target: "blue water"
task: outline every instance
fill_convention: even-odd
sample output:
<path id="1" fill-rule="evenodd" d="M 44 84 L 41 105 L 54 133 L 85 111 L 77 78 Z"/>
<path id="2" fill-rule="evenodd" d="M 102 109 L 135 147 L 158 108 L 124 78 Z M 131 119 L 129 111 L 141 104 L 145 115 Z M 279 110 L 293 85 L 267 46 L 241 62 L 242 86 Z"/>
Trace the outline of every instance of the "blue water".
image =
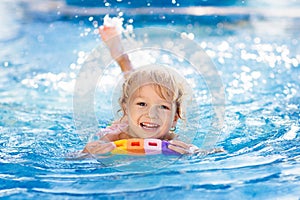
<path id="1" fill-rule="evenodd" d="M 238 16 L 227 15 L 211 21 L 214 16 L 194 17 L 186 15 L 188 24 L 182 23 L 180 16 L 176 16 L 171 20 L 160 23 L 144 23 L 141 16 L 124 16 L 133 19 L 134 27 L 167 27 L 179 32 L 194 33 L 194 39 L 207 53 L 220 73 L 225 89 L 226 101 L 225 124 L 218 142 L 216 146 L 224 148 L 228 152 L 219 154 L 176 157 L 127 157 L 74 159 L 74 154 L 83 148 L 86 141 L 78 131 L 74 122 L 73 99 L 74 83 L 84 61 L 92 50 L 103 44 L 94 32 L 93 20 L 101 21 L 100 16 L 75 16 L 71 14 L 48 13 L 35 8 L 29 3 L 2 1 L 0 5 L 1 16 L 0 53 L 0 197 L 10 199 L 138 199 L 300 199 L 300 125 L 299 121 L 300 97 L 299 92 L 300 68 L 300 19 L 297 13 L 286 12 L 283 16 L 265 16 L 242 14 Z M 205 92 L 207 88 L 202 85 L 195 85 L 200 102 L 199 111 L 190 115 L 198 116 L 201 126 L 194 139 L 194 144 L 201 146 L 201 136 L 209 130 L 212 117 L 209 95 Z M 107 110 L 109 103 L 104 101 L 101 106 L 96 105 L 99 127 L 104 127 L 113 120 L 113 115 Z M 295 1 L 290 1 L 291 10 L 299 7 Z M 169 39 L 157 34 L 157 39 L 163 41 Z M 112 63 L 111 70 L 117 69 Z M 111 79 L 105 83 L 114 83 Z M 150 168 L 141 170 L 141 166 Z M 108 84 L 108 91 L 113 86 Z M 290 7 L 287 2 L 284 7 Z M 157 16 L 147 16 L 153 19 Z"/>

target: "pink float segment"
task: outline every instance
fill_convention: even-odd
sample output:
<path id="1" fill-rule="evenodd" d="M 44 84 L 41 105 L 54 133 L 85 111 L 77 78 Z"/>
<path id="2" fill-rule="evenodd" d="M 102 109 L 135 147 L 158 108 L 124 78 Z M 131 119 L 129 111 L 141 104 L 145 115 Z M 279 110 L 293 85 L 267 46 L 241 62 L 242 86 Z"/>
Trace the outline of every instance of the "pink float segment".
<path id="1" fill-rule="evenodd" d="M 144 139 L 144 142 L 145 154 L 149 155 L 150 154 L 161 154 L 162 152 L 162 141 L 158 139 Z"/>
<path id="2" fill-rule="evenodd" d="M 125 139 L 112 142 L 115 144 L 116 148 L 110 153 L 114 154 L 118 154 L 137 155 L 152 155 L 156 154 L 173 155 L 181 155 L 181 154 L 168 148 L 169 142 L 167 141 L 156 139 L 138 139 L 134 138 L 136 139 Z"/>

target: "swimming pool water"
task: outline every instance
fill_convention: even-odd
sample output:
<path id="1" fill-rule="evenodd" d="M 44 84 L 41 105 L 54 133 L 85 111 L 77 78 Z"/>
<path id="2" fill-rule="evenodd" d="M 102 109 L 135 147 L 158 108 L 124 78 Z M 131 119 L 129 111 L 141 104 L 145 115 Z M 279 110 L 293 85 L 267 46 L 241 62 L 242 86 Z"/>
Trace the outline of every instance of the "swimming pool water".
<path id="1" fill-rule="evenodd" d="M 85 59 L 93 49 L 102 44 L 100 40 L 94 32 L 93 21 L 88 17 L 73 17 L 51 16 L 33 13 L 20 3 L 8 3 L 4 1 L 0 6 L 2 13 L 6 12 L 1 17 L 1 30 L 5 29 L 0 38 L 0 197 L 10 199 L 97 199 L 101 198 L 112 199 L 252 199 L 299 199 L 300 195 L 299 105 L 300 55 L 300 21 L 298 17 L 278 17 L 274 18 L 251 16 L 237 18 L 228 16 L 211 23 L 200 17 L 193 18 L 194 23 L 188 25 L 179 23 L 181 17 L 173 18 L 177 22 L 173 25 L 144 23 L 134 19 L 133 25 L 137 27 L 159 26 L 168 28 L 181 32 L 193 33 L 194 39 L 206 51 L 219 71 L 225 88 L 226 101 L 225 126 L 217 146 L 225 148 L 227 152 L 218 154 L 171 158 L 171 163 L 164 164 L 161 157 L 148 158 L 113 158 L 103 163 L 100 159 L 73 159 L 72 155 L 83 148 L 85 142 L 77 131 L 74 121 L 73 110 L 73 90 L 76 78 Z M 198 138 L 209 130 L 212 115 L 208 91 L 203 85 L 196 85 L 198 97 L 201 101 L 199 111 L 191 115 L 198 116 L 202 127 L 197 133 Z M 97 108 L 99 127 L 104 127 L 111 122 L 113 115 L 106 110 L 109 104 L 103 102 L 103 113 Z M 152 166 L 158 164 L 162 167 L 143 171 L 139 170 L 141 165 Z M 193 144 L 201 146 L 201 140 L 196 137 Z M 173 40 L 158 35 L 158 40 Z M 17 16 L 13 14 L 15 10 L 19 11 Z M 95 15 L 94 20 L 102 21 Z"/>

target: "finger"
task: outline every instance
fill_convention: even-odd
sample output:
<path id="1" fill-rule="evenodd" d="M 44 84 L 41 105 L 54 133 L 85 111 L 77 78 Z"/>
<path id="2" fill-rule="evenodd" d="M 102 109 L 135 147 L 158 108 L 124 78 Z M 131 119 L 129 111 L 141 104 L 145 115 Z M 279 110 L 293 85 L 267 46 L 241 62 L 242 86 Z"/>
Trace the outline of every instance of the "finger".
<path id="1" fill-rule="evenodd" d="M 101 26 L 98 29 L 98 31 L 103 41 L 104 39 L 104 41 L 108 40 L 113 37 L 119 34 L 117 32 L 113 27 Z"/>
<path id="2" fill-rule="evenodd" d="M 177 140 L 172 140 L 171 139 L 170 144 L 181 147 L 185 149 L 188 149 L 193 145 L 187 144 L 184 142 Z"/>
<path id="3" fill-rule="evenodd" d="M 92 141 L 94 142 L 91 142 L 87 144 L 82 152 L 85 153 L 91 153 L 94 148 L 98 145 L 98 142 L 96 141 Z"/>
<path id="4" fill-rule="evenodd" d="M 108 30 L 113 28 L 114 27 L 104 26 L 106 25 L 101 25 L 99 28 L 99 30 L 103 31 Z"/>
<path id="5" fill-rule="evenodd" d="M 112 26 L 108 26 L 104 25 L 103 28 L 103 29 L 107 31 L 108 30 L 112 30 L 116 28 Z"/>
<path id="6" fill-rule="evenodd" d="M 85 148 L 83 152 L 83 153 L 98 154 L 102 154 L 107 153 L 113 150 L 115 147 L 114 143 L 103 143 L 103 141 L 95 141 L 90 143 L 85 147 Z"/>
<path id="7" fill-rule="evenodd" d="M 225 152 L 227 151 L 223 148 L 213 148 L 215 149 L 211 149 L 208 153 L 208 154 L 221 153 Z"/>
<path id="8" fill-rule="evenodd" d="M 117 27 L 102 26 L 101 25 L 98 29 L 100 33 L 108 33 L 110 35 L 118 35 L 119 34 L 116 28 Z"/>
<path id="9" fill-rule="evenodd" d="M 95 149 L 95 153 L 93 154 L 103 154 L 111 152 L 114 148 L 116 148 L 115 144 L 111 142 L 107 143 L 102 143 Z"/>
<path id="10" fill-rule="evenodd" d="M 99 27 L 98 30 L 99 35 L 100 33 L 100 37 L 102 37 L 103 33 L 103 28 Z"/>
<path id="11" fill-rule="evenodd" d="M 181 154 L 189 154 L 189 153 L 188 149 L 185 149 L 179 146 L 174 146 L 176 145 L 169 144 L 168 148 L 172 150 Z"/>

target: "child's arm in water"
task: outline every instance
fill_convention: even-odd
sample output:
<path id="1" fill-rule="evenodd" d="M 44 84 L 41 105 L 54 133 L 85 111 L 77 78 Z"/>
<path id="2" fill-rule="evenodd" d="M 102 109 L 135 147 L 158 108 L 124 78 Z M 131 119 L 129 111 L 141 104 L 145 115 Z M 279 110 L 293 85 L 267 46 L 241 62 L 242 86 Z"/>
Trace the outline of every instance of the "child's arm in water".
<path id="1" fill-rule="evenodd" d="M 113 142 L 118 140 L 126 138 L 126 137 L 123 136 L 126 135 L 122 132 L 118 132 L 120 133 L 108 133 L 103 136 L 98 140 L 87 143 L 82 153 L 99 154 L 105 154 L 110 152 L 114 149 L 116 148 L 116 147 Z"/>
<path id="2" fill-rule="evenodd" d="M 112 57 L 119 65 L 123 73 L 127 74 L 125 73 L 132 71 L 133 68 L 130 60 L 129 59 L 128 55 L 124 53 L 124 51 L 121 40 L 121 34 L 119 34 L 116 28 L 117 27 L 112 27 L 102 26 L 99 28 L 99 32 L 101 37 L 103 41 L 109 49 Z"/>
<path id="3" fill-rule="evenodd" d="M 115 147 L 114 143 L 102 141 L 103 140 L 96 140 L 98 141 L 93 141 L 88 143 L 83 150 L 82 153 L 97 154 L 105 154 L 111 152 L 116 146 Z"/>

